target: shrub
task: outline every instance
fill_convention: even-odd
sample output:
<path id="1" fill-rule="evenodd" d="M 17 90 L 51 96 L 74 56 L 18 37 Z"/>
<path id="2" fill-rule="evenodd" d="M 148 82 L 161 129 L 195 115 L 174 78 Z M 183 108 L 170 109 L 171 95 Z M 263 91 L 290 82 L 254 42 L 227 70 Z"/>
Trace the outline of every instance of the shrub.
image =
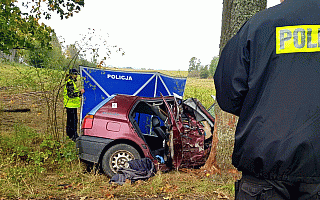
<path id="1" fill-rule="evenodd" d="M 59 141 L 52 139 L 52 136 L 45 135 L 41 135 L 37 133 L 32 129 L 28 127 L 21 125 L 15 125 L 15 134 L 12 135 L 0 136 L 0 148 L 2 149 L 0 158 L 7 158 L 6 160 L 2 160 L 1 162 L 16 163 L 16 166 L 32 166 L 36 172 L 41 173 L 45 171 L 49 170 L 53 168 L 58 168 L 66 162 L 70 162 L 74 160 L 78 159 L 76 150 L 74 142 L 68 139 L 64 142 Z"/>
<path id="2" fill-rule="evenodd" d="M 204 69 L 203 67 L 200 71 L 200 78 L 205 79 L 209 77 L 209 72 L 206 66 Z"/>

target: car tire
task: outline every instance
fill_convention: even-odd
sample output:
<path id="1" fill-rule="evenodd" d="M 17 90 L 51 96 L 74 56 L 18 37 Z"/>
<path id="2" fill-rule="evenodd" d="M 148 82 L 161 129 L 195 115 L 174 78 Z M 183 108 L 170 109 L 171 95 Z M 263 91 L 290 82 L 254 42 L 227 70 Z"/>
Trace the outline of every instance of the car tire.
<path id="1" fill-rule="evenodd" d="M 125 144 L 118 144 L 109 148 L 105 153 L 102 159 L 102 163 L 101 164 L 103 172 L 108 176 L 111 177 L 116 174 L 118 169 L 121 168 L 128 168 L 129 166 L 128 161 L 136 159 L 140 159 L 141 157 L 138 151 L 133 147 L 129 145 Z"/>

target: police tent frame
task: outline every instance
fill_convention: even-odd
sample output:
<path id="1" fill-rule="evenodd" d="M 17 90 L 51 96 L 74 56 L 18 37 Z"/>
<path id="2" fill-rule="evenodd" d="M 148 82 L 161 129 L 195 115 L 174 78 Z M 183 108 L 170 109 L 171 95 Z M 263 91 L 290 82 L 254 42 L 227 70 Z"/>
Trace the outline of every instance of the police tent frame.
<path id="1" fill-rule="evenodd" d="M 187 78 L 174 77 L 162 74 L 158 72 L 125 71 L 115 70 L 108 70 L 97 68 L 91 68 L 84 66 L 80 66 L 80 71 L 81 79 L 83 82 L 83 88 L 85 89 L 85 93 L 83 94 L 81 110 L 80 114 L 82 122 L 86 114 L 90 112 L 93 108 L 106 99 L 116 94 L 122 94 L 146 97 L 160 97 L 161 95 L 166 96 L 170 96 L 177 95 L 183 97 Z"/>

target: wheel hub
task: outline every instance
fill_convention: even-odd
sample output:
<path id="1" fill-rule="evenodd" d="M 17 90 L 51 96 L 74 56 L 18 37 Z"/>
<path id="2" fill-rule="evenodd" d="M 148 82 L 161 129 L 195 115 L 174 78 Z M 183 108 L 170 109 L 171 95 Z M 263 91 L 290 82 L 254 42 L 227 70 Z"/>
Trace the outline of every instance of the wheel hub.
<path id="1" fill-rule="evenodd" d="M 133 160 L 134 157 L 130 152 L 122 150 L 118 150 L 120 151 L 116 151 L 112 156 L 112 159 L 110 161 L 110 166 L 112 170 L 116 173 L 119 168 L 128 168 L 129 166 L 128 162 L 132 160 Z"/>

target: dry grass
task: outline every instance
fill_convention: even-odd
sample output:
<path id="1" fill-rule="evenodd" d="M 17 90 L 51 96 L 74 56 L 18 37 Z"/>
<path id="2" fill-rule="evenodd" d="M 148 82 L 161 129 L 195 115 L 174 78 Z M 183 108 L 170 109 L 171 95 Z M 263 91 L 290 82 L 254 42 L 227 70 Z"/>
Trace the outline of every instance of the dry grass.
<path id="1" fill-rule="evenodd" d="M 236 173 L 232 173 L 210 174 L 200 170 L 174 171 L 167 173 L 158 172 L 155 176 L 146 181 L 139 181 L 135 183 L 127 183 L 122 186 L 109 184 L 109 179 L 103 174 L 86 171 L 86 166 L 78 160 L 69 162 L 65 161 L 59 165 L 54 164 L 42 172 L 34 172 L 34 166 L 23 160 L 16 159 L 12 159 L 13 155 L 8 155 L 0 149 L 0 198 L 45 199 L 156 199 L 233 199 L 233 187 L 234 179 L 240 176 Z M 0 136 L 14 134 L 13 124 L 23 124 L 31 128 L 40 134 L 45 134 L 46 126 L 45 107 L 39 99 L 39 95 L 20 96 L 14 94 L 15 84 L 21 77 L 14 72 L 14 68 L 0 63 L 0 75 L 7 78 L 0 78 L 0 91 L 1 95 L 0 102 L 0 108 L 30 107 L 32 111 L 25 113 L 18 113 L 12 114 L 8 119 L 8 115 L 2 115 L 0 120 L 5 123 L 0 123 Z M 197 98 L 207 107 L 213 103 L 213 99 L 209 96 L 215 93 L 212 79 L 202 79 L 188 78 L 184 98 L 193 97 Z M 29 84 L 21 80 L 21 84 L 18 90 L 20 93 L 24 91 L 28 94 L 26 86 Z M 58 113 L 60 114 L 59 118 L 64 120 L 63 109 L 61 108 Z M 64 133 L 63 123 L 59 124 L 62 136 Z M 170 73 L 183 74 L 182 72 L 174 72 L 170 71 Z M 10 79 L 12 76 L 15 80 Z"/>
<path id="2" fill-rule="evenodd" d="M 214 103 L 214 99 L 210 96 L 212 95 L 215 95 L 215 91 L 213 79 L 207 79 L 191 78 L 187 78 L 187 81 L 185 90 L 184 95 L 184 99 L 191 98 L 191 97 L 196 98 L 207 108 L 213 104 Z"/>

